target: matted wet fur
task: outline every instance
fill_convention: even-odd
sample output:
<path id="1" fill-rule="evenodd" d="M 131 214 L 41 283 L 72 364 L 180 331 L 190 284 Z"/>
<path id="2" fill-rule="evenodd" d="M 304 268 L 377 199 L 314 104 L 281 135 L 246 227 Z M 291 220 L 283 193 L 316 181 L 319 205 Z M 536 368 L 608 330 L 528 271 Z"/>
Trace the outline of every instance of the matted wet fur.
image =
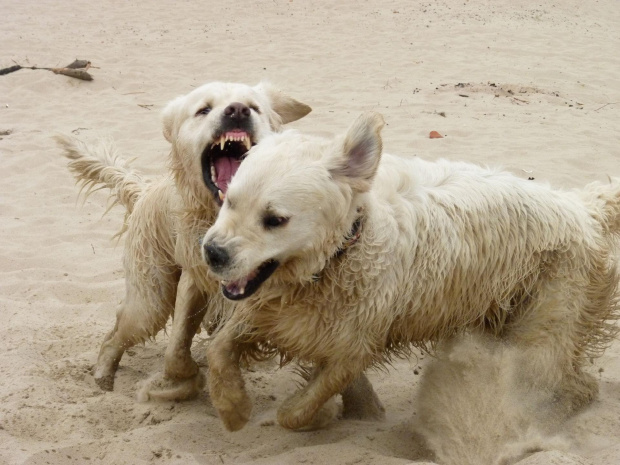
<path id="1" fill-rule="evenodd" d="M 125 350 L 154 336 L 163 328 L 170 317 L 175 316 L 164 360 L 164 369 L 143 382 L 138 394 L 139 399 L 181 400 L 195 396 L 204 386 L 204 379 L 190 352 L 192 339 L 203 321 L 217 321 L 231 311 L 232 305 L 221 296 L 217 282 L 209 272 L 200 254 L 200 239 L 212 223 L 230 181 L 249 147 L 287 123 L 297 120 L 310 112 L 310 107 L 293 99 L 265 82 L 253 87 L 242 84 L 213 82 L 202 86 L 170 102 L 163 112 L 163 133 L 171 144 L 170 175 L 147 180 L 129 168 L 109 141 L 102 141 L 97 145 L 88 145 L 68 136 L 57 138 L 70 162 L 69 167 L 79 181 L 89 189 L 104 187 L 111 189 L 114 201 L 126 207 L 125 221 L 120 234 L 126 233 L 124 260 L 126 295 L 118 310 L 115 327 L 105 336 L 93 373 L 96 382 L 103 389 L 112 391 L 116 369 Z M 383 407 L 363 374 L 343 391 L 344 417 L 361 419 L 380 419 L 384 413 Z M 314 427 L 322 427 L 329 420 L 318 415 Z"/>
<path id="2" fill-rule="evenodd" d="M 165 371 L 156 375 L 141 389 L 141 398 L 181 399 L 193 396 L 202 388 L 204 381 L 190 353 L 191 340 L 207 313 L 213 318 L 230 306 L 220 298 L 217 286 L 200 257 L 199 239 L 212 223 L 228 183 L 249 147 L 284 124 L 299 119 L 311 111 L 310 107 L 286 95 L 266 82 L 253 87 L 244 84 L 213 82 L 204 85 L 170 102 L 163 111 L 163 134 L 171 144 L 170 174 L 148 180 L 129 168 L 110 141 L 87 145 L 73 138 L 62 136 L 56 137 L 70 161 L 69 167 L 79 182 L 89 189 L 104 187 L 111 189 L 114 202 L 126 207 L 125 223 L 119 234 L 126 233 L 124 264 L 126 280 L 126 295 L 118 310 L 115 327 L 106 335 L 93 371 L 95 380 L 102 389 L 111 390 L 118 365 L 125 350 L 156 335 L 171 316 L 175 317 L 165 357 Z"/>
<path id="3" fill-rule="evenodd" d="M 249 417 L 251 407 L 236 360 L 258 343 L 272 343 L 293 358 L 314 363 L 321 368 L 305 387 L 284 402 L 277 413 L 280 425 L 293 429 L 303 428 L 320 412 L 325 402 L 368 367 L 385 363 L 391 356 L 406 354 L 411 347 L 429 348 L 466 330 L 482 332 L 517 348 L 535 387 L 554 392 L 557 400 L 575 409 L 594 398 L 598 388 L 594 378 L 582 370 L 589 357 L 599 356 L 617 334 L 618 302 L 615 246 L 620 232 L 620 180 L 591 184 L 581 191 L 561 191 L 502 172 L 460 162 L 408 159 L 382 154 L 382 116 L 370 113 L 359 117 L 346 133 L 334 141 L 308 136 L 291 130 L 266 138 L 253 150 L 234 178 L 218 218 L 203 240 L 205 257 L 228 297 L 241 302 L 207 349 L 210 376 L 208 382 L 212 400 L 228 429 L 241 429 Z"/>

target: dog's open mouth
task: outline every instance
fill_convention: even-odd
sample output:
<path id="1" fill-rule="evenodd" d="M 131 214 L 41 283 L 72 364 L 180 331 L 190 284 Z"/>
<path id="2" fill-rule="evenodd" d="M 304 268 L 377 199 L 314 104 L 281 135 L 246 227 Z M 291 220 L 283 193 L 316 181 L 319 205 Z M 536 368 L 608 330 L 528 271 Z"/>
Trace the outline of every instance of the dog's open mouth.
<path id="1" fill-rule="evenodd" d="M 204 181 L 206 185 L 213 194 L 217 202 L 221 205 L 225 197 L 230 181 L 238 169 L 246 153 L 255 143 L 248 132 L 241 130 L 233 130 L 221 134 L 210 146 L 207 146 L 203 152 L 201 161 Z"/>
<path id="2" fill-rule="evenodd" d="M 223 295 L 230 300 L 241 300 L 253 294 L 273 273 L 279 265 L 278 261 L 272 259 L 264 262 L 261 265 L 246 276 L 238 280 L 232 281 L 221 281 Z"/>

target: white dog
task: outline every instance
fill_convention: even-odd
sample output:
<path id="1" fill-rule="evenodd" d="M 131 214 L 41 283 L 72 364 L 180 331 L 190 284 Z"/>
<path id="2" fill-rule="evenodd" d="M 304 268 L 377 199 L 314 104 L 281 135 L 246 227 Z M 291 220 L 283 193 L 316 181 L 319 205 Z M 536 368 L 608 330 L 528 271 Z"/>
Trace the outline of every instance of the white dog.
<path id="1" fill-rule="evenodd" d="M 200 239 L 213 222 L 231 179 L 249 148 L 274 131 L 279 131 L 283 124 L 297 120 L 310 112 L 310 108 L 265 83 L 252 87 L 246 85 L 214 82 L 202 86 L 170 103 L 163 112 L 163 132 L 172 147 L 170 164 L 172 175 L 149 181 L 129 169 L 110 144 L 90 146 L 68 137 L 58 137 L 70 161 L 69 166 L 78 180 L 88 187 L 103 186 L 111 189 L 116 201 L 127 209 L 123 232 L 127 232 L 124 259 L 126 295 L 117 313 L 116 324 L 105 338 L 93 370 L 95 380 L 102 389 L 111 390 L 118 365 L 125 350 L 154 336 L 164 327 L 170 316 L 175 316 L 164 360 L 164 373 L 158 373 L 146 382 L 139 393 L 139 399 L 181 400 L 195 396 L 204 385 L 204 379 L 190 353 L 192 339 L 203 321 L 214 323 L 231 311 L 231 305 L 219 293 L 218 282 L 209 272 L 200 252 Z M 384 409 L 364 374 L 343 389 L 344 418 L 376 419 L 384 417 Z M 320 427 L 329 419 L 316 418 L 315 426 Z"/>
<path id="2" fill-rule="evenodd" d="M 289 131 L 271 136 L 252 149 L 231 183 L 216 222 L 203 238 L 204 257 L 221 282 L 223 294 L 231 300 L 245 299 L 208 347 L 210 395 L 228 429 L 240 429 L 250 416 L 251 404 L 235 361 L 256 344 L 274 345 L 290 357 L 313 362 L 320 368 L 307 386 L 285 401 L 277 413 L 280 425 L 293 429 L 304 427 L 317 415 L 326 401 L 372 364 L 383 364 L 393 354 L 406 353 L 412 346 L 427 348 L 464 330 L 478 330 L 502 339 L 522 351 L 524 371 L 535 386 L 556 392 L 558 400 L 576 408 L 592 399 L 597 393 L 597 382 L 582 369 L 588 358 L 600 355 L 616 334 L 615 321 L 618 317 L 616 257 L 612 254 L 620 229 L 620 181 L 591 184 L 581 191 L 563 192 L 505 173 L 467 164 L 442 160 L 435 163 L 383 155 L 380 133 L 383 123 L 381 115 L 369 114 L 359 117 L 346 134 L 334 141 Z"/>
<path id="3" fill-rule="evenodd" d="M 219 308 L 217 281 L 210 277 L 200 253 L 199 240 L 213 222 L 230 180 L 248 149 L 273 131 L 279 131 L 282 125 L 303 117 L 311 111 L 310 107 L 297 101 L 264 82 L 254 87 L 243 84 L 212 82 L 204 85 L 170 102 L 163 112 L 163 130 L 165 138 L 172 144 L 170 165 L 172 174 L 150 181 L 131 170 L 109 143 L 90 146 L 68 137 L 58 137 L 70 162 L 69 167 L 80 182 L 89 187 L 102 186 L 110 188 L 116 201 L 127 209 L 123 232 L 127 233 L 124 255 L 126 282 L 126 296 L 118 311 L 115 326 L 105 338 L 94 371 L 95 382 L 104 390 L 112 390 L 116 371 L 125 350 L 156 335 L 174 313 L 173 328 L 165 356 L 164 377 L 155 378 L 143 394 L 147 397 L 181 399 L 196 395 L 204 382 L 190 353 L 191 341 L 209 309 Z"/>

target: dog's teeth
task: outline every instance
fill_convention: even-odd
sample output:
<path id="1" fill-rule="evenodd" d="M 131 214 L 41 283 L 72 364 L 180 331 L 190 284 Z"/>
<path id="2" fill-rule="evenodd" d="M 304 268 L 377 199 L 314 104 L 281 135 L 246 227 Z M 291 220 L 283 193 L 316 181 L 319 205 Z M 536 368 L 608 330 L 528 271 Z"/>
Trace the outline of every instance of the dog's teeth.
<path id="1" fill-rule="evenodd" d="M 227 140 L 227 138 L 226 137 L 222 137 L 220 140 L 220 150 L 223 151 L 224 149 L 225 144 Z"/>
<path id="2" fill-rule="evenodd" d="M 239 290 L 239 294 L 244 294 L 245 290 L 245 287 L 241 287 Z"/>
<path id="3" fill-rule="evenodd" d="M 223 285 L 226 285 L 228 282 L 224 280 L 222 280 L 219 282 Z"/>
<path id="4" fill-rule="evenodd" d="M 251 146 L 251 141 L 249 137 L 250 136 L 245 136 L 243 141 L 245 146 L 247 150 L 250 150 Z"/>
<path id="5" fill-rule="evenodd" d="M 220 200 L 223 202 L 225 198 L 225 194 L 220 190 L 218 190 L 218 195 Z"/>
<path id="6" fill-rule="evenodd" d="M 216 174 L 216 170 L 214 166 L 212 164 L 210 168 L 212 178 L 215 178 L 217 173 Z"/>

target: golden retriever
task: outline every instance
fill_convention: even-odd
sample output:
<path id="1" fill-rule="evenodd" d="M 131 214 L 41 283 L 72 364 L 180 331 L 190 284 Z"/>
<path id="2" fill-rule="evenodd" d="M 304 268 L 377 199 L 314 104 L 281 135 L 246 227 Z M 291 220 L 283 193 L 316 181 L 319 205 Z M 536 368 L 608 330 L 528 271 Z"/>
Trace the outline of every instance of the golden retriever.
<path id="1" fill-rule="evenodd" d="M 253 87 L 244 84 L 213 82 L 204 85 L 170 102 L 163 111 L 163 134 L 171 144 L 170 174 L 149 181 L 131 170 L 109 142 L 104 141 L 96 145 L 88 145 L 70 137 L 58 137 L 66 155 L 70 160 L 69 167 L 79 181 L 89 187 L 102 186 L 110 188 L 116 201 L 127 209 L 122 232 L 127 234 L 124 253 L 124 265 L 126 280 L 126 295 L 118 310 L 115 327 L 105 336 L 93 373 L 95 380 L 102 389 L 112 390 L 116 371 L 125 350 L 156 335 L 174 314 L 173 326 L 165 357 L 164 375 L 155 377 L 142 393 L 144 397 L 181 399 L 195 395 L 205 383 L 190 353 L 191 341 L 209 309 L 218 310 L 218 287 L 201 258 L 199 239 L 212 223 L 230 180 L 248 149 L 270 133 L 279 130 L 283 124 L 302 118 L 311 111 L 310 107 L 286 95 L 265 82 Z"/>
<path id="2" fill-rule="evenodd" d="M 250 147 L 285 124 L 303 117 L 311 111 L 310 107 L 288 96 L 266 82 L 253 87 L 244 84 L 214 82 L 206 84 L 170 102 L 163 112 L 163 133 L 172 146 L 170 164 L 172 173 L 149 181 L 132 170 L 108 141 L 90 146 L 70 137 L 57 138 L 70 162 L 69 167 L 78 180 L 90 189 L 99 186 L 110 188 L 115 201 L 126 208 L 125 224 L 119 234 L 127 233 L 124 254 L 126 295 L 118 310 L 115 327 L 105 336 L 93 373 L 95 380 L 102 389 L 112 390 L 116 371 L 125 350 L 156 335 L 173 314 L 173 325 L 165 355 L 163 373 L 157 373 L 144 383 L 138 395 L 139 399 L 181 400 L 195 396 L 204 385 L 204 379 L 190 352 L 192 339 L 203 321 L 218 320 L 231 311 L 231 306 L 219 293 L 217 280 L 209 273 L 200 251 L 200 240 L 213 221 L 231 180 Z M 385 410 L 363 373 L 342 391 L 345 418 L 381 419 Z M 313 425 L 319 428 L 332 418 L 317 417 Z M 330 410 L 337 412 L 334 403 Z"/>
<path id="3" fill-rule="evenodd" d="M 555 392 L 559 401 L 575 408 L 590 401 L 597 393 L 597 382 L 582 369 L 588 358 L 600 355 L 617 333 L 618 281 L 614 251 L 620 230 L 620 180 L 591 184 L 581 191 L 560 191 L 507 173 L 460 162 L 441 160 L 434 163 L 382 154 L 382 116 L 372 113 L 360 116 L 344 135 L 334 140 L 307 136 L 291 129 L 268 137 L 252 149 L 231 183 L 218 217 L 203 239 L 203 252 L 213 274 L 220 278 L 223 296 L 241 302 L 207 349 L 210 396 L 228 430 L 240 429 L 250 417 L 251 405 L 236 361 L 255 344 L 272 344 L 291 358 L 314 363 L 318 368 L 310 382 L 284 402 L 277 413 L 280 425 L 295 430 L 309 424 L 320 412 L 325 402 L 370 366 L 385 363 L 394 354 L 406 354 L 413 346 L 428 348 L 465 330 L 475 330 L 501 339 L 521 352 L 524 372 L 535 386 Z"/>

